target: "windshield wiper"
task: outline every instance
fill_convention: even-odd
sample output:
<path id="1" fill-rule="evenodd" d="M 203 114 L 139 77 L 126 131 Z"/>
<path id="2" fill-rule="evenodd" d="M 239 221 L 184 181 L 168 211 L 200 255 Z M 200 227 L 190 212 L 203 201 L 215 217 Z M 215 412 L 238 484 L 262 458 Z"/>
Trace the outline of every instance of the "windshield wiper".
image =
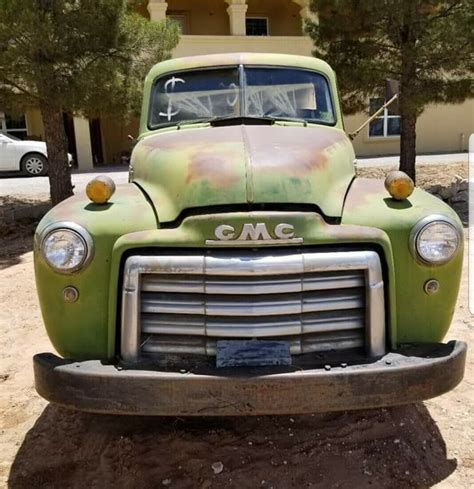
<path id="1" fill-rule="evenodd" d="M 165 127 L 176 126 L 179 130 L 182 126 L 189 125 L 207 123 L 211 124 L 213 126 L 217 126 L 224 125 L 235 122 L 235 123 L 256 122 L 262 124 L 272 125 L 279 121 L 301 123 L 306 127 L 309 122 L 301 118 L 296 118 L 276 116 L 275 117 L 269 116 L 232 115 L 221 117 L 217 116 L 202 118 L 182 120 L 177 122 L 171 122 L 167 124 L 164 124 L 160 127 Z"/>
<path id="2" fill-rule="evenodd" d="M 176 125 L 178 129 L 182 127 L 183 125 L 187 125 L 203 123 L 210 123 L 218 118 L 216 117 L 210 117 L 206 118 L 192 119 L 186 120 L 182 120 L 172 125 Z"/>
<path id="3" fill-rule="evenodd" d="M 306 127 L 308 123 L 308 121 L 304 119 L 300 118 L 283 117 L 277 116 L 273 118 L 272 119 L 276 122 L 280 121 L 287 122 L 291 122 L 300 123 L 304 125 Z"/>
<path id="4" fill-rule="evenodd" d="M 216 117 L 208 121 L 214 126 L 228 123 L 233 121 L 245 123 L 247 120 L 250 124 L 252 122 L 256 122 L 264 124 L 272 125 L 279 121 L 301 123 L 306 127 L 308 123 L 305 119 L 300 118 L 296 118 L 275 116 L 260 116 L 238 115 L 240 116 Z"/>
<path id="5" fill-rule="evenodd" d="M 191 124 L 208 123 L 213 126 L 217 126 L 224 125 L 231 123 L 244 123 L 248 121 L 271 125 L 275 122 L 275 118 L 259 116 L 231 115 L 229 116 L 222 116 L 224 117 L 217 116 L 206 118 L 195 119 L 179 121 L 180 122 L 175 123 L 178 129 L 185 125 Z"/>

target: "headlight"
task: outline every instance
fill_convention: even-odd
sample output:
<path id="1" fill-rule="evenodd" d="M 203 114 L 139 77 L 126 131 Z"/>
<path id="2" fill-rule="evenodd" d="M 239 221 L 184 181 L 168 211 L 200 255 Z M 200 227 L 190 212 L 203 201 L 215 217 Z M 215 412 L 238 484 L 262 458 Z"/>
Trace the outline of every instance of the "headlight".
<path id="1" fill-rule="evenodd" d="M 44 236 L 41 242 L 41 252 L 46 262 L 55 270 L 60 273 L 71 273 L 76 271 L 85 266 L 91 257 L 93 244 L 92 239 L 87 231 L 80 226 L 73 223 L 56 223 L 53 229 L 49 228 L 45 230 Z"/>
<path id="2" fill-rule="evenodd" d="M 443 264 L 452 259 L 458 250 L 461 243 L 461 237 L 458 228 L 454 222 L 442 216 L 430 216 L 423 219 L 416 224 L 412 231 L 410 241 L 412 252 L 420 259 L 427 264 L 436 265 Z"/>

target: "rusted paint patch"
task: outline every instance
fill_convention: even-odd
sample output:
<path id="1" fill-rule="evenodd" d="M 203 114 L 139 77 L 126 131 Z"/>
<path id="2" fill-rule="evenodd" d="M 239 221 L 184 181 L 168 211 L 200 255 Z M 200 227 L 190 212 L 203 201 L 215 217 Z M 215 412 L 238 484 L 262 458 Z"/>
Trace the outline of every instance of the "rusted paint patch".
<path id="1" fill-rule="evenodd" d="M 222 186 L 232 185 L 236 183 L 240 180 L 240 175 L 236 173 L 236 166 L 235 162 L 241 156 L 237 153 L 234 154 L 214 152 L 210 150 L 196 152 L 192 155 L 186 179 L 186 183 L 188 184 L 196 180 L 207 180 L 211 185 Z"/>
<path id="2" fill-rule="evenodd" d="M 321 208 L 324 214 L 330 216 L 340 216 L 346 191 L 354 175 L 352 146 L 343 132 L 337 129 L 320 126 L 296 127 L 241 125 L 237 126 L 189 128 L 159 133 L 145 138 L 136 146 L 134 162 L 134 180 L 142 186 L 155 204 L 161 222 L 174 221 L 183 210 L 202 206 L 256 203 L 270 203 L 313 204 Z"/>
<path id="3" fill-rule="evenodd" d="M 373 207 L 374 199 L 378 199 L 386 197 L 390 199 L 390 197 L 384 186 L 384 180 L 380 179 L 360 178 L 356 178 L 351 187 L 346 200 L 345 207 L 352 209 L 362 208 L 367 205 L 367 208 Z"/>
<path id="4" fill-rule="evenodd" d="M 329 151 L 336 145 L 345 143 L 347 138 L 343 132 L 321 127 L 309 127 L 305 128 L 291 127 L 260 127 L 245 127 L 249 143 L 249 152 L 251 156 L 252 166 L 259 171 L 272 171 L 276 169 L 297 176 L 304 176 L 315 170 L 325 170 L 329 160 Z"/>

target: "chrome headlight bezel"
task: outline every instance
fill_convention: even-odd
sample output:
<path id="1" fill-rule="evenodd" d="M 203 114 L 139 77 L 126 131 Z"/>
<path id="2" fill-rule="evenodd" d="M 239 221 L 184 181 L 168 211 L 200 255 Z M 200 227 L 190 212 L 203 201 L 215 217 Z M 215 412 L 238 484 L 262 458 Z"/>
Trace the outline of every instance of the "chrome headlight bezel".
<path id="1" fill-rule="evenodd" d="M 446 216 L 440 215 L 430 215 L 418 221 L 412 229 L 409 241 L 411 253 L 416 260 L 424 265 L 435 266 L 444 265 L 453 259 L 458 253 L 462 245 L 462 233 L 457 223 L 452 219 Z M 426 228 L 435 224 L 443 224 L 448 226 L 453 229 L 457 236 L 457 244 L 455 250 L 448 258 L 438 261 L 430 261 L 420 254 L 418 245 L 421 234 L 426 230 Z"/>
<path id="2" fill-rule="evenodd" d="M 82 269 L 88 265 L 93 258 L 94 248 L 94 243 L 92 237 L 88 231 L 80 225 L 73 222 L 63 221 L 48 225 L 41 233 L 38 240 L 38 244 L 39 250 L 43 259 L 48 266 L 56 272 L 61 274 L 68 275 L 72 274 Z M 75 234 L 81 241 L 85 249 L 85 253 L 83 258 L 80 263 L 68 269 L 62 269 L 54 266 L 45 254 L 44 243 L 54 233 L 59 231 L 66 231 Z"/>

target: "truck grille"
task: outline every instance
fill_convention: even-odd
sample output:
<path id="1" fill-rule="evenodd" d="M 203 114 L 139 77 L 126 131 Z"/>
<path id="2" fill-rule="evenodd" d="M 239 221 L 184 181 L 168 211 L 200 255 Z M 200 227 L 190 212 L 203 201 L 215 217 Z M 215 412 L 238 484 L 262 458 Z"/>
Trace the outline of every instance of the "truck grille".
<path id="1" fill-rule="evenodd" d="M 133 256 L 127 259 L 125 266 L 122 311 L 122 358 L 134 362 L 144 355 L 171 353 L 215 354 L 217 340 L 222 339 L 261 338 L 287 340 L 292 354 L 365 347 L 370 355 L 384 354 L 385 338 L 383 284 L 379 256 L 373 251 L 327 252 L 323 253 L 258 250 L 239 253 L 214 251 L 204 254 L 145 256 Z"/>

